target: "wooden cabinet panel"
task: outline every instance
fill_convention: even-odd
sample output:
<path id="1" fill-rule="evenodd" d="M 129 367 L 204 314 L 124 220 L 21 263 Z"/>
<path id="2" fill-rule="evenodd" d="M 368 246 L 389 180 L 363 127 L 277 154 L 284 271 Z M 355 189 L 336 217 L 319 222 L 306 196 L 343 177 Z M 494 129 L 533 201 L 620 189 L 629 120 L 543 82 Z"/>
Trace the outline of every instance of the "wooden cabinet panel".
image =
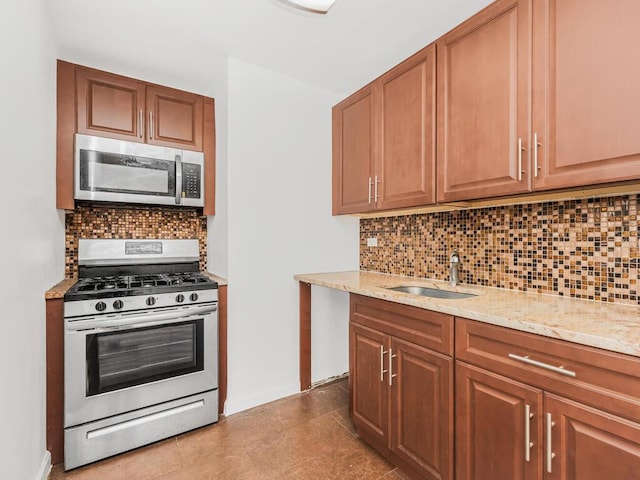
<path id="1" fill-rule="evenodd" d="M 535 182 L 535 189 L 563 188 L 638 178 L 640 174 L 640 137 L 638 133 L 637 109 L 640 104 L 640 63 L 629 60 L 629 49 L 640 43 L 640 31 L 637 27 L 637 20 L 640 16 L 640 2 L 629 0 L 612 3 L 597 0 L 535 0 L 534 5 L 534 99 L 534 131 L 538 137 L 539 172 Z"/>
<path id="2" fill-rule="evenodd" d="M 461 480 L 493 479 L 498 480 L 533 480 L 541 478 L 541 461 L 538 440 L 542 438 L 542 391 L 518 382 L 456 361 L 456 479 Z M 533 444 L 528 446 L 526 435 L 527 422 L 529 426 L 529 437 Z M 525 459 L 528 450 L 530 460 Z"/>
<path id="3" fill-rule="evenodd" d="M 74 198 L 74 135 L 77 130 L 76 88 L 75 73 L 76 65 L 58 60 L 57 67 L 56 101 L 57 105 L 56 120 L 57 131 L 56 144 L 56 209 L 73 210 L 75 205 Z"/>
<path id="4" fill-rule="evenodd" d="M 198 95 L 165 87 L 151 85 L 146 87 L 146 106 L 149 125 L 147 142 L 152 144 L 203 151 L 203 97 Z"/>
<path id="5" fill-rule="evenodd" d="M 373 196 L 374 139 L 373 92 L 370 85 L 334 107 L 332 112 L 333 122 L 333 214 L 340 214 L 362 212 L 374 209 Z"/>
<path id="6" fill-rule="evenodd" d="M 551 461 L 551 473 L 547 470 L 545 476 L 546 480 L 600 480 L 604 479 L 629 480 L 637 479 L 640 473 L 640 425 L 566 399 L 545 393 L 545 412 L 550 414 L 554 424 L 551 430 L 551 451 L 555 456 Z"/>
<path id="7" fill-rule="evenodd" d="M 379 186 L 379 196 L 377 208 L 382 209 L 398 208 L 435 203 L 435 45 L 431 45 L 387 73 L 376 82 L 376 115 L 380 152 L 376 169 Z"/>
<path id="8" fill-rule="evenodd" d="M 351 415 L 360 428 L 364 429 L 370 434 L 386 444 L 388 440 L 388 391 L 383 377 L 384 373 L 385 354 L 388 350 L 388 340 L 382 333 L 354 324 L 350 324 L 350 384 L 351 388 L 350 405 Z"/>
<path id="9" fill-rule="evenodd" d="M 451 400 L 453 396 L 453 360 L 420 347 L 392 338 L 391 345 L 392 359 L 392 388 L 391 417 L 393 421 L 391 431 L 392 451 L 428 479 L 450 479 L 453 471 L 453 408 Z"/>
<path id="10" fill-rule="evenodd" d="M 528 183 L 525 152 L 518 151 L 519 139 L 526 140 L 529 129 L 529 83 L 530 69 L 527 53 L 530 49 L 530 23 L 529 0 L 496 2 L 437 41 L 438 61 L 438 201 L 447 201 L 478 198 L 524 192 L 528 190 Z"/>
<path id="11" fill-rule="evenodd" d="M 77 127 L 79 133 L 103 136 L 138 142 L 144 142 L 143 116 L 145 108 L 145 87 L 144 83 L 125 77 L 86 68 L 76 67 L 76 101 L 78 122 Z"/>
<path id="12" fill-rule="evenodd" d="M 46 313 L 46 446 L 51 455 L 51 463 L 54 465 L 62 462 L 64 458 L 64 303 L 62 298 L 47 299 L 45 303 Z"/>
<path id="13" fill-rule="evenodd" d="M 352 321 L 371 328 L 449 356 L 453 355 L 453 328 L 454 320 L 452 316 L 415 307 L 350 293 L 350 317 Z"/>
<path id="14" fill-rule="evenodd" d="M 640 359 L 616 353 L 482 323 L 458 318 L 456 322 L 456 358 L 471 363 L 551 392 L 578 399 L 582 402 L 635 421 L 640 421 Z M 510 353 L 552 366 L 560 366 L 575 373 L 575 378 L 537 366 L 533 366 L 509 357 Z"/>

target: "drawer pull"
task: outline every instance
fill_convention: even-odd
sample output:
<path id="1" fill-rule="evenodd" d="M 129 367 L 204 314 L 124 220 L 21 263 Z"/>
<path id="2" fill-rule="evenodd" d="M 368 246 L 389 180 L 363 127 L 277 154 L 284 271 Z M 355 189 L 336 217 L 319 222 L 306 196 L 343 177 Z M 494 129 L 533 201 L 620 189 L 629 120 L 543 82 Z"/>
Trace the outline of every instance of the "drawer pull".
<path id="1" fill-rule="evenodd" d="M 521 356 L 514 354 L 509 353 L 508 357 L 514 360 L 524 363 L 542 368 L 570 377 L 576 377 L 576 373 L 572 371 L 566 369 L 562 366 L 558 367 L 541 362 L 531 359 L 527 356 Z"/>

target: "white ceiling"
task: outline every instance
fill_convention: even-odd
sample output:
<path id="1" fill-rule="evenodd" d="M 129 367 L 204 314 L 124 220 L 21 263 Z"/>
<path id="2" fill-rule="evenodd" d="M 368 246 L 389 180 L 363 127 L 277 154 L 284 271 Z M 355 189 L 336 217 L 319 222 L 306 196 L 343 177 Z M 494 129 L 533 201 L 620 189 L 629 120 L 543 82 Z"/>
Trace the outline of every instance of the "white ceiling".
<path id="1" fill-rule="evenodd" d="M 338 0 L 327 15 L 319 15 L 300 11 L 275 0 L 56 0 L 48 3 L 52 14 L 55 34 L 62 57 L 67 52 L 78 52 L 85 58 L 120 60 L 123 64 L 156 68 L 159 61 L 169 70 L 180 63 L 171 61 L 186 56 L 203 63 L 215 55 L 231 56 L 338 93 L 351 93 L 487 5 L 490 0 Z M 197 76 L 199 71 L 196 65 L 188 74 Z"/>

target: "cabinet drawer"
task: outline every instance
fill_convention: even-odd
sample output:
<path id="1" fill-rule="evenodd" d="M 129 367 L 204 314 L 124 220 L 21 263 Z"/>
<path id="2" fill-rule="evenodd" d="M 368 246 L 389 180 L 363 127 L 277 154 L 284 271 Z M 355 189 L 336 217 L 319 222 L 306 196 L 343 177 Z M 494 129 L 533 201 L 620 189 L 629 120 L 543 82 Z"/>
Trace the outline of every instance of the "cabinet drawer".
<path id="1" fill-rule="evenodd" d="M 451 316 L 415 307 L 353 294 L 350 294 L 350 318 L 351 322 L 366 326 L 393 336 L 447 355 L 453 355 L 453 317 Z"/>
<path id="2" fill-rule="evenodd" d="M 636 421 L 640 421 L 640 359 L 634 357 L 513 330 L 469 320 L 457 318 L 455 346 L 456 358 L 554 393 L 562 395 Z M 531 365 L 531 361 L 540 363 Z"/>

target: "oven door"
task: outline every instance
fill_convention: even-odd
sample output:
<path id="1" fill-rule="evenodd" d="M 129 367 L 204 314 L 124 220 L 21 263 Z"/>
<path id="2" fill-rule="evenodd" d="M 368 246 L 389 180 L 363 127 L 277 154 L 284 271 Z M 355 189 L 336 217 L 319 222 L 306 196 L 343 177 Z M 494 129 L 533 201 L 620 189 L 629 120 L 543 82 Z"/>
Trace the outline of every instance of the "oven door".
<path id="1" fill-rule="evenodd" d="M 177 308 L 170 308 L 105 316 L 96 316 L 65 319 L 65 428 L 199 393 L 217 389 L 217 303 Z"/>

